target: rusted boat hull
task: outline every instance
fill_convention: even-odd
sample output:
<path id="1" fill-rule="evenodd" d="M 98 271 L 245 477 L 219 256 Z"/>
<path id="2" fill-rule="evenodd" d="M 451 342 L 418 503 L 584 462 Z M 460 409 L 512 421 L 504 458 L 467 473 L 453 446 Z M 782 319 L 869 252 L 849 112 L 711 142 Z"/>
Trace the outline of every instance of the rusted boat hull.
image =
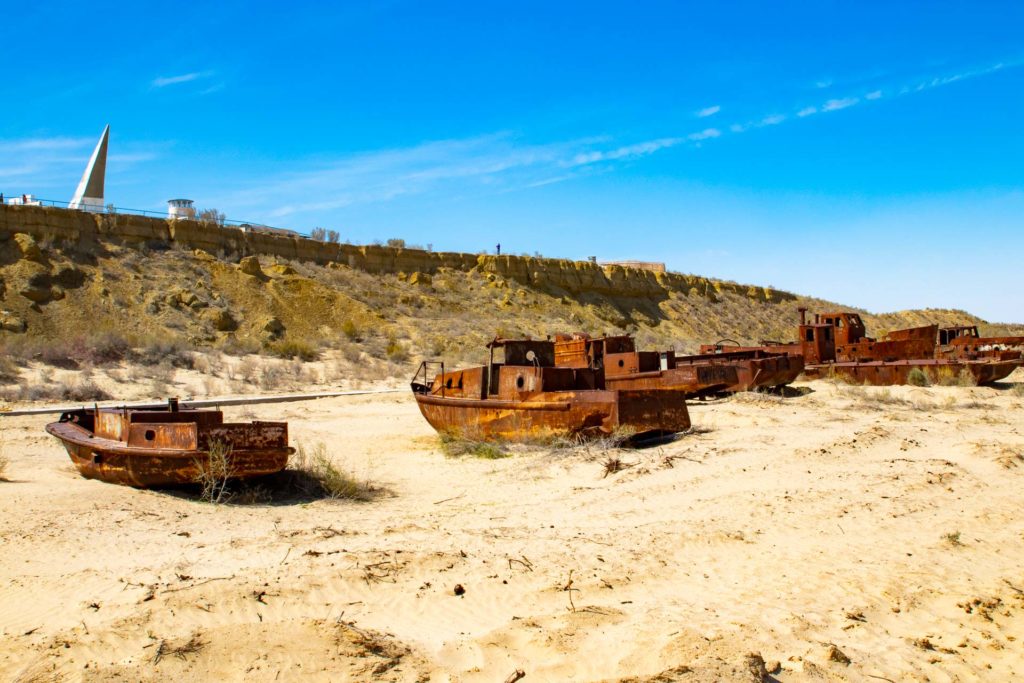
<path id="1" fill-rule="evenodd" d="M 710 364 L 733 369 L 736 374 L 736 381 L 721 390 L 728 393 L 756 390 L 763 388 L 776 388 L 790 384 L 803 372 L 804 364 L 802 356 L 796 355 L 767 353 L 757 350 L 735 352 L 705 353 L 698 355 L 675 357 L 677 367 L 688 365 L 702 367 Z"/>
<path id="2" fill-rule="evenodd" d="M 83 477 L 140 488 L 153 488 L 197 483 L 208 463 L 211 444 L 221 444 L 225 448 L 226 478 L 236 479 L 267 475 L 283 470 L 293 449 L 287 445 L 287 423 L 256 422 L 249 424 L 224 424 L 219 411 L 134 411 L 123 409 L 100 409 L 98 419 L 94 410 L 83 410 L 62 414 L 61 420 L 47 425 L 46 431 L 61 441 L 75 466 Z"/>
<path id="3" fill-rule="evenodd" d="M 685 400 L 687 392 L 665 391 L 629 391 L 594 390 L 571 392 L 547 392 L 520 400 L 456 398 L 420 393 L 414 394 L 422 415 L 436 431 L 473 439 L 488 440 L 529 441 L 561 436 L 612 434 L 622 427 L 636 434 L 679 432 L 690 428 L 690 420 Z"/>
<path id="4" fill-rule="evenodd" d="M 606 388 L 616 390 L 672 391 L 681 392 L 684 396 L 691 397 L 727 391 L 739 382 L 737 368 L 724 364 L 710 364 L 679 366 L 665 370 L 624 375 L 610 375 L 606 373 L 605 380 Z"/>
<path id="5" fill-rule="evenodd" d="M 956 361 L 920 359 L 912 360 L 860 362 L 842 362 L 808 365 L 805 369 L 805 374 L 811 378 L 840 378 L 851 383 L 884 386 L 909 384 L 909 374 L 916 369 L 924 372 L 930 381 L 937 382 L 944 376 L 951 378 L 958 377 L 963 371 L 967 371 L 978 385 L 990 384 L 1006 377 L 1020 365 L 1020 361 L 990 361 L 986 360 L 974 361 Z"/>

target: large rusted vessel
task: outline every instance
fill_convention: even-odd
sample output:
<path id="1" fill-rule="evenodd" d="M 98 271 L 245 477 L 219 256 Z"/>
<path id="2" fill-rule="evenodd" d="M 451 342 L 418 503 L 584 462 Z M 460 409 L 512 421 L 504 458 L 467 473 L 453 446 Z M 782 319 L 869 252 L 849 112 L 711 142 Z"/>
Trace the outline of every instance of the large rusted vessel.
<path id="1" fill-rule="evenodd" d="M 799 355 L 771 354 L 762 351 L 722 352 L 697 355 L 676 355 L 674 351 L 637 351 L 633 337 L 627 335 L 594 338 L 581 334 L 555 336 L 555 365 L 562 367 L 587 367 L 604 370 L 606 388 L 635 389 L 669 389 L 686 391 L 691 397 L 780 386 L 792 382 L 803 370 L 803 361 Z"/>
<path id="2" fill-rule="evenodd" d="M 288 446 L 287 422 L 224 423 L 221 410 L 198 410 L 179 407 L 177 400 L 171 399 L 167 405 L 141 408 L 84 408 L 63 413 L 58 421 L 47 425 L 45 430 L 62 442 L 75 466 L 84 477 L 142 488 L 182 485 L 197 482 L 206 464 L 210 448 L 219 443 L 225 450 L 227 478 L 243 478 L 270 474 L 283 470 L 293 449 Z"/>
<path id="3" fill-rule="evenodd" d="M 797 343 L 763 342 L 758 346 L 744 347 L 715 345 L 701 347 L 702 352 L 713 352 L 719 349 L 734 351 L 759 349 L 767 352 L 803 355 L 805 367 L 804 374 L 809 377 L 839 377 L 855 383 L 878 385 L 909 384 L 912 371 L 918 370 L 934 382 L 944 377 L 955 378 L 967 373 L 975 384 L 987 384 L 1003 379 L 1021 364 L 1021 357 L 936 358 L 936 335 L 939 326 L 932 325 L 891 332 L 880 341 L 867 337 L 860 317 L 855 313 L 833 313 L 815 314 L 814 323 L 807 322 L 805 309 L 801 308 Z"/>
<path id="4" fill-rule="evenodd" d="M 738 383 L 736 368 L 721 363 L 691 364 L 678 364 L 673 351 L 637 351 L 633 337 L 627 335 L 592 338 L 584 334 L 559 335 L 554 339 L 555 366 L 582 369 L 587 368 L 603 373 L 606 389 L 653 390 L 670 390 L 681 391 L 692 397 L 725 391 Z"/>
<path id="5" fill-rule="evenodd" d="M 555 342 L 544 340 L 496 340 L 489 344 L 490 358 L 488 365 L 445 371 L 444 364 L 423 361 L 410 386 L 423 416 L 438 431 L 474 439 L 522 441 L 567 435 L 610 434 L 622 428 L 638 436 L 682 431 L 690 427 L 685 391 L 606 388 L 604 372 L 590 368 L 555 367 Z M 495 351 L 505 355 L 501 363 L 495 360 Z M 431 379 L 432 368 L 439 368 Z"/>

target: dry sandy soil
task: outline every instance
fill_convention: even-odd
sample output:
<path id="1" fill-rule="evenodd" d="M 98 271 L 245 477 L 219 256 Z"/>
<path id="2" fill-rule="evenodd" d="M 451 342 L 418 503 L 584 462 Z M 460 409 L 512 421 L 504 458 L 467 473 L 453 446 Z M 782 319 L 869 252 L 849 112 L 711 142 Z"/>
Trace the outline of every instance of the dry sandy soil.
<path id="1" fill-rule="evenodd" d="M 370 502 L 320 500 L 306 504 L 213 506 L 179 495 L 114 486 L 79 478 L 59 444 L 42 431 L 47 417 L 0 417 L 8 481 L 0 483 L 0 670 L 5 680 L 504 681 L 520 668 L 531 681 L 754 681 L 762 679 L 761 656 L 775 681 L 1019 680 L 1024 674 L 1024 391 L 1007 381 L 998 388 L 862 388 L 814 382 L 796 385 L 804 394 L 786 398 L 752 395 L 692 406 L 695 432 L 653 449 L 609 451 L 594 447 L 520 452 L 507 459 L 448 458 L 407 394 L 352 397 L 226 411 L 232 418 L 287 418 L 294 442 L 325 443 L 338 465 L 386 490 Z M 603 462 L 611 456 L 630 466 L 607 476 Z"/>

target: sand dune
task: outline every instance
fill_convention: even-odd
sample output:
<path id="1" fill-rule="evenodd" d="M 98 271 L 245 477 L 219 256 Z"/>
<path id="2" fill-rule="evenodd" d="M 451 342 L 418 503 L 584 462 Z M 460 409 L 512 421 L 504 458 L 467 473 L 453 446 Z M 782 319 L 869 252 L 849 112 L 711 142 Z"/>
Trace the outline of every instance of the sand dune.
<path id="1" fill-rule="evenodd" d="M 214 507 L 177 495 L 107 485 L 78 477 L 60 446 L 42 431 L 46 418 L 1 418 L 8 481 L 0 485 L 0 669 L 9 680 L 162 680 L 503 681 L 520 668 L 531 681 L 757 681 L 766 667 L 780 681 L 1012 680 L 1024 676 L 1024 521 L 1024 396 L 1011 388 L 860 388 L 812 381 L 791 398 L 749 395 L 692 407 L 696 432 L 656 448 L 607 452 L 596 447 L 522 452 L 503 460 L 449 459 L 408 395 L 355 397 L 227 411 L 235 416 L 289 419 L 293 441 L 326 443 L 336 463 L 385 491 L 368 503 L 321 501 L 304 504 Z M 627 467 L 607 475 L 603 462 L 617 456 Z"/>

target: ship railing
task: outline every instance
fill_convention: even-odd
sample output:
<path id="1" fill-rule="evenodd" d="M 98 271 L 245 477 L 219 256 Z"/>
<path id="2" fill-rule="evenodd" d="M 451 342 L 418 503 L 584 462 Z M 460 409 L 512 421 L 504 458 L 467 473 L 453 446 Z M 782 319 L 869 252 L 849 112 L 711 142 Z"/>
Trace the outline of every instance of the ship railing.
<path id="1" fill-rule="evenodd" d="M 413 377 L 410 384 L 414 393 L 418 393 L 429 394 L 437 377 L 444 375 L 444 361 L 433 361 L 423 360 Z M 441 384 L 441 397 L 445 397 L 445 385 L 443 381 Z M 430 374 L 432 367 L 439 370 L 432 376 Z M 422 382 L 419 380 L 422 375 Z"/>

